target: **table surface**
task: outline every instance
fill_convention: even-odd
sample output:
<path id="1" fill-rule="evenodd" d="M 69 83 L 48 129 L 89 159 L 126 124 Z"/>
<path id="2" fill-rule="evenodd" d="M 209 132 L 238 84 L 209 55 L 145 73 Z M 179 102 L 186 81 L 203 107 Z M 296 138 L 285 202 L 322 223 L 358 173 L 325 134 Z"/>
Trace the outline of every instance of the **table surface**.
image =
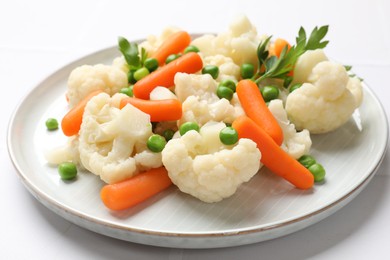
<path id="1" fill-rule="evenodd" d="M 280 36 L 293 41 L 299 27 L 312 28 L 317 25 L 329 24 L 330 28 L 327 38 L 330 42 L 327 51 L 328 56 L 334 57 L 346 64 L 351 64 L 354 70 L 375 92 L 388 114 L 390 110 L 390 93 L 388 80 L 390 69 L 390 2 L 383 0 L 359 1 L 311 1 L 307 0 L 291 1 L 208 1 L 200 0 L 195 2 L 177 1 L 140 1 L 136 2 L 99 0 L 75 1 L 16 0 L 0 2 L 0 73 L 4 94 L 0 95 L 1 119 L 0 134 L 3 138 L 0 146 L 3 184 L 0 193 L 3 203 L 0 218 L 1 259 L 201 259 L 261 259 L 317 259 L 369 259 L 388 259 L 388 250 L 390 239 L 390 157 L 387 153 L 375 176 L 363 191 L 349 204 L 326 219 L 301 231 L 269 241 L 243 246 L 222 249 L 192 250 L 154 247 L 126 242 L 94 233 L 70 223 L 41 205 L 26 189 L 19 178 L 8 155 L 6 142 L 7 126 L 10 116 L 18 103 L 33 87 L 51 73 L 77 58 L 115 44 L 118 35 L 139 39 L 151 34 L 158 34 L 167 26 L 177 26 L 191 32 L 217 32 L 225 30 L 233 17 L 238 14 L 246 14 L 256 26 L 259 32 Z"/>

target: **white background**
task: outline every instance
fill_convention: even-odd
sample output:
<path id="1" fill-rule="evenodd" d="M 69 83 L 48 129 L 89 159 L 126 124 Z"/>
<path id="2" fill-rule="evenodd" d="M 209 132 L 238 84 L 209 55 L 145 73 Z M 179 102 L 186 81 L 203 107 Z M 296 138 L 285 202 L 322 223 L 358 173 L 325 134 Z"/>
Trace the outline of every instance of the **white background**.
<path id="1" fill-rule="evenodd" d="M 246 0 L 228 1 L 110 1 L 106 0 L 94 1 L 46 1 L 42 0 L 28 1 L 0 1 L 0 78 L 1 134 L 0 154 L 1 164 L 0 259 L 206 259 L 341 259 L 389 259 L 390 227 L 390 159 L 388 153 L 376 175 L 366 188 L 348 205 L 321 222 L 296 233 L 270 241 L 244 246 L 220 249 L 192 250 L 161 248 L 130 243 L 103 236 L 83 229 L 68 222 L 44 207 L 25 189 L 16 172 L 8 155 L 6 142 L 7 126 L 11 113 L 29 90 L 51 73 L 75 59 L 106 47 L 115 45 L 117 36 L 121 35 L 131 39 L 139 39 L 151 34 L 158 34 L 168 25 L 178 26 L 190 32 L 216 32 L 225 30 L 233 17 L 238 14 L 246 14 L 258 29 L 258 33 L 265 33 L 286 38 L 292 43 L 300 25 L 310 30 L 315 26 L 329 24 L 327 55 L 347 64 L 353 65 L 353 69 L 376 93 L 389 115 L 390 111 L 389 91 L 390 57 L 390 2 L 385 0 L 353 1 L 328 0 L 324 1 L 250 1 Z"/>

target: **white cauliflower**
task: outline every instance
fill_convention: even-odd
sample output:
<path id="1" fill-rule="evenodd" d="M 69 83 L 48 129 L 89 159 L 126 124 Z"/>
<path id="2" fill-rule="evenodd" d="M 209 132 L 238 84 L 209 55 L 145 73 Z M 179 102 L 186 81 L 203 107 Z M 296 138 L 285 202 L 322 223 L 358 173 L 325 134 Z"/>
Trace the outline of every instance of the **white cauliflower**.
<path id="1" fill-rule="evenodd" d="M 193 96 L 199 97 L 203 100 L 215 100 L 216 94 L 217 84 L 209 74 L 200 75 L 194 74 L 180 73 L 176 73 L 174 80 L 175 89 L 175 93 L 180 102 L 184 102 L 188 97 Z"/>
<path id="2" fill-rule="evenodd" d="M 154 153 L 148 150 L 146 144 L 148 137 L 152 134 L 152 130 L 149 115 L 146 114 L 129 104 L 119 110 L 120 99 L 126 96 L 122 94 L 117 94 L 112 97 L 105 93 L 101 93 L 90 100 L 86 106 L 79 134 L 79 147 L 80 161 L 85 168 L 94 174 L 99 175 L 102 180 L 107 183 L 115 183 L 130 177 L 141 171 L 162 166 L 161 153 Z"/>
<path id="3" fill-rule="evenodd" d="M 217 202 L 234 194 L 239 186 L 244 182 L 248 181 L 259 171 L 261 154 L 255 143 L 249 139 L 240 139 L 238 143 L 232 146 L 226 146 L 221 143 L 219 137 L 220 130 L 225 127 L 224 123 L 209 122 L 201 128 L 199 133 L 194 130 L 189 131 L 181 137 L 170 140 L 162 152 L 162 159 L 164 164 L 173 183 L 183 192 L 191 195 L 207 203 Z"/>
<path id="4" fill-rule="evenodd" d="M 209 121 L 214 121 L 230 123 L 237 117 L 243 114 L 243 111 L 240 105 L 237 97 L 232 99 L 232 103 L 226 99 L 221 99 L 216 95 L 217 83 L 209 74 L 200 75 L 181 73 L 177 73 L 174 80 L 175 84 L 175 92 L 178 98 L 182 103 L 183 115 L 180 123 L 189 122 L 196 122 L 200 125 L 203 125 Z"/>
<path id="5" fill-rule="evenodd" d="M 309 131 L 305 129 L 299 132 L 297 132 L 294 125 L 288 119 L 287 114 L 283 106 L 283 101 L 279 99 L 271 100 L 268 107 L 282 129 L 284 138 L 281 146 L 283 150 L 284 150 L 289 154 L 296 159 L 300 158 L 303 154 L 309 154 L 310 149 L 312 144 Z"/>
<path id="6" fill-rule="evenodd" d="M 129 71 L 129 67 L 124 57 L 125 56 L 121 56 L 117 57 L 113 60 L 112 65 L 112 66 L 117 68 L 121 70 L 127 75 Z"/>
<path id="7" fill-rule="evenodd" d="M 72 162 L 76 164 L 80 164 L 80 159 L 78 148 L 78 136 L 75 135 L 68 138 L 66 143 L 62 145 L 53 148 L 49 150 L 45 151 L 44 155 L 46 160 L 49 164 L 56 165 L 58 165 L 64 162 Z"/>
<path id="8" fill-rule="evenodd" d="M 191 44 L 197 46 L 201 52 L 206 56 L 211 56 L 219 54 L 232 58 L 235 64 L 240 66 L 244 63 L 251 63 L 256 66 L 257 62 L 257 57 L 256 53 L 258 45 L 263 37 L 258 37 L 256 28 L 245 15 L 240 15 L 235 18 L 230 25 L 228 31 L 216 35 L 206 34 L 194 40 Z"/>
<path id="9" fill-rule="evenodd" d="M 128 86 L 128 81 L 126 73 L 114 66 L 110 66 L 101 64 L 98 64 L 93 66 L 89 65 L 83 65 L 74 69 L 70 74 L 68 81 L 68 86 L 67 95 L 69 102 L 70 107 L 73 107 L 77 104 L 86 96 L 90 93 L 97 90 L 103 90 L 106 94 L 112 95 L 118 92 L 122 88 Z"/>
<path id="10" fill-rule="evenodd" d="M 286 110 L 290 119 L 295 125 L 298 130 L 307 129 L 312 133 L 325 133 L 333 130 L 344 124 L 350 117 L 359 104 L 358 97 L 353 96 L 356 93 L 361 93 L 361 84 L 355 82 L 350 88 L 355 90 L 353 94 L 347 86 L 350 80 L 348 73 L 342 65 L 331 61 L 321 61 L 313 67 L 304 84 L 299 88 L 288 95 L 286 102 Z"/>
<path id="11" fill-rule="evenodd" d="M 363 100 L 363 91 L 361 81 L 359 78 L 355 77 L 350 77 L 347 85 L 347 89 L 352 93 L 355 99 L 356 103 L 356 107 L 359 107 L 361 104 Z"/>
<path id="12" fill-rule="evenodd" d="M 322 61 L 327 61 L 328 59 L 322 49 L 318 49 L 314 50 L 309 50 L 300 56 L 296 63 L 294 67 L 294 76 L 293 83 L 303 83 L 307 82 L 308 78 L 312 71 L 315 65 Z"/>
<path id="13" fill-rule="evenodd" d="M 172 91 L 165 87 L 158 86 L 151 91 L 149 99 L 152 100 L 160 100 L 173 99 L 177 99 L 177 97 Z"/>
<path id="14" fill-rule="evenodd" d="M 232 59 L 228 57 L 218 54 L 219 55 L 209 56 L 203 58 L 203 62 L 204 66 L 209 65 L 213 65 L 218 67 L 219 68 L 219 72 L 218 76 L 216 80 L 218 82 L 220 82 L 226 79 L 230 79 L 235 81 L 237 82 L 240 77 L 240 67 L 234 63 Z"/>
<path id="15" fill-rule="evenodd" d="M 295 65 L 294 72 L 294 77 L 293 84 L 298 83 L 309 83 L 313 81 L 313 78 L 309 79 L 312 75 L 313 68 L 319 63 L 323 61 L 327 61 L 329 60 L 322 49 L 318 49 L 314 50 L 310 50 L 301 55 L 297 61 Z M 361 82 L 357 77 L 350 77 L 347 84 L 347 88 L 353 95 L 356 101 L 356 107 L 360 106 L 363 98 L 363 94 Z M 334 94 L 337 96 L 337 93 Z"/>

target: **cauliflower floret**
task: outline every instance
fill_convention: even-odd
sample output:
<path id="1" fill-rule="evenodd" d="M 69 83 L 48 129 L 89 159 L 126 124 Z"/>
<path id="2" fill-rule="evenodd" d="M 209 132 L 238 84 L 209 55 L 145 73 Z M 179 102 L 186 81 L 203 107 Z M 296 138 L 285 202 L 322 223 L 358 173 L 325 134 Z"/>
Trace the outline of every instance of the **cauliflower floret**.
<path id="1" fill-rule="evenodd" d="M 193 40 L 192 44 L 198 47 L 200 51 L 206 56 L 211 56 L 219 54 L 232 58 L 235 64 L 240 66 L 244 63 L 248 63 L 257 64 L 257 57 L 256 53 L 258 45 L 263 37 L 258 37 L 256 28 L 245 15 L 240 15 L 235 18 L 230 25 L 228 31 L 217 35 L 218 36 L 207 34 Z"/>
<path id="2" fill-rule="evenodd" d="M 233 99 L 231 104 L 227 99 L 221 99 L 216 95 L 217 83 L 209 74 L 200 75 L 181 73 L 177 73 L 174 80 L 175 84 L 175 92 L 178 98 L 182 103 L 183 115 L 180 121 L 182 123 L 191 121 L 196 122 L 200 125 L 203 125 L 209 121 L 222 121 L 227 123 L 231 123 L 237 117 L 243 114 L 243 111 L 240 106 L 238 98 Z"/>
<path id="3" fill-rule="evenodd" d="M 184 102 L 188 97 L 193 96 L 199 97 L 203 100 L 215 100 L 216 94 L 217 84 L 209 74 L 200 75 L 183 73 L 176 73 L 174 80 L 175 89 L 175 93 L 180 102 Z"/>
<path id="4" fill-rule="evenodd" d="M 122 88 L 127 86 L 128 82 L 126 73 L 114 66 L 110 66 L 101 64 L 98 64 L 93 66 L 89 65 L 83 65 L 74 69 L 71 73 L 68 80 L 68 88 L 67 95 L 69 102 L 70 107 L 73 107 L 77 104 L 86 96 L 90 93 L 96 90 L 102 90 L 108 94 L 112 95 L 118 92 Z"/>
<path id="5" fill-rule="evenodd" d="M 360 106 L 363 100 L 363 91 L 361 81 L 359 78 L 355 77 L 350 77 L 347 86 L 347 88 L 353 95 L 355 98 L 357 108 L 358 107 Z"/>
<path id="6" fill-rule="evenodd" d="M 259 171 L 261 154 L 255 143 L 249 139 L 240 139 L 238 143 L 233 146 L 226 146 L 221 143 L 219 137 L 220 130 L 225 127 L 224 123 L 209 122 L 201 128 L 200 133 L 192 130 L 180 137 L 169 141 L 162 153 L 162 159 L 164 164 L 173 183 L 183 192 L 191 195 L 207 203 L 217 202 L 234 194 L 239 186 L 244 182 L 248 181 Z"/>
<path id="7" fill-rule="evenodd" d="M 113 60 L 112 65 L 112 66 L 117 68 L 123 71 L 127 75 L 129 71 L 129 67 L 124 57 L 125 56 L 121 56 L 117 57 Z"/>
<path id="8" fill-rule="evenodd" d="M 314 50 L 310 50 L 301 55 L 297 61 L 295 65 L 294 72 L 294 77 L 293 84 L 298 83 L 312 82 L 316 80 L 314 79 L 312 74 L 313 68 L 319 63 L 323 61 L 327 61 L 329 60 L 322 49 L 318 49 Z M 363 94 L 362 90 L 361 81 L 356 77 L 350 77 L 347 84 L 347 88 L 351 91 L 356 101 L 356 107 L 360 106 L 363 98 Z M 328 89 L 328 92 L 333 92 L 335 88 L 342 92 L 342 88 L 338 88 L 337 86 L 332 88 Z M 339 93 L 336 92 L 332 94 L 338 97 Z M 344 73 L 344 79 L 346 78 Z M 315 77 L 319 76 L 314 76 Z"/>
<path id="9" fill-rule="evenodd" d="M 119 110 L 119 100 L 126 96 L 122 94 L 116 94 L 111 98 L 107 93 L 102 93 L 92 98 L 88 103 L 84 111 L 83 119 L 79 134 L 79 147 L 80 161 L 85 168 L 94 174 L 99 175 L 101 179 L 107 183 L 115 183 L 130 177 L 141 171 L 162 166 L 161 153 L 153 153 L 148 150 L 146 146 L 147 139 L 152 133 L 150 117 L 146 114 L 129 104 Z"/>
<path id="10" fill-rule="evenodd" d="M 358 101 L 347 87 L 349 80 L 348 74 L 343 65 L 329 61 L 322 61 L 315 65 L 307 79 L 308 83 L 304 83 L 301 87 L 294 91 L 287 97 L 286 104 L 286 110 L 290 119 L 295 125 L 298 130 L 307 129 L 312 133 L 323 133 L 331 131 L 337 128 L 343 124 L 349 119 L 353 112 L 358 106 Z"/>
<path id="11" fill-rule="evenodd" d="M 202 125 L 210 121 L 222 121 L 228 123 L 232 123 L 235 117 L 236 109 L 231 105 L 227 99 L 215 99 L 210 102 L 203 100 L 198 97 L 194 96 L 190 96 L 182 103 L 183 115 L 180 121 L 181 124 L 185 122 L 195 122 Z"/>
<path id="12" fill-rule="evenodd" d="M 281 146 L 283 150 L 284 150 L 293 157 L 297 159 L 303 155 L 309 153 L 312 143 L 309 131 L 305 129 L 299 132 L 297 132 L 294 125 L 288 119 L 287 114 L 283 106 L 283 100 L 275 99 L 270 102 L 268 106 L 269 109 L 275 118 L 282 129 L 284 138 L 283 142 Z"/>
<path id="13" fill-rule="evenodd" d="M 172 91 L 165 87 L 158 86 L 151 91 L 150 96 L 150 100 L 160 100 L 173 99 L 177 99 L 177 97 Z"/>
<path id="14" fill-rule="evenodd" d="M 245 113 L 242 107 L 238 97 L 237 93 L 234 93 L 232 98 L 230 102 L 233 106 L 235 111 L 234 112 L 234 118 L 236 118 L 240 116 L 245 114 Z"/>
<path id="15" fill-rule="evenodd" d="M 45 151 L 44 155 L 46 160 L 49 164 L 56 165 L 58 165 L 64 162 L 72 162 L 76 164 L 80 164 L 80 159 L 78 148 L 78 140 L 77 136 L 73 136 L 69 138 L 65 144 L 55 147 L 52 149 Z"/>
<path id="16" fill-rule="evenodd" d="M 208 56 L 203 59 L 204 66 L 207 65 L 213 65 L 218 66 L 219 70 L 218 78 L 215 81 L 220 82 L 226 79 L 230 79 L 236 81 L 240 78 L 240 67 L 234 63 L 232 59 L 229 57 L 224 56 L 219 54 L 219 55 L 212 56 Z"/>
<path id="17" fill-rule="evenodd" d="M 294 78 L 293 83 L 303 83 L 308 82 L 308 78 L 311 73 L 314 66 L 323 61 L 327 61 L 328 59 L 322 49 L 318 49 L 314 50 L 309 50 L 300 56 L 295 65 L 294 70 Z"/>

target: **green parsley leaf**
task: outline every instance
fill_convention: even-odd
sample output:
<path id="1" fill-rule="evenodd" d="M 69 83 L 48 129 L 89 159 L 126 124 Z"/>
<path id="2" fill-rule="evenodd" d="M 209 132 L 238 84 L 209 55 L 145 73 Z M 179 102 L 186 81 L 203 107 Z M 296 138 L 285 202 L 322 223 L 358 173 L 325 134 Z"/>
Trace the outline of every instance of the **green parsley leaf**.
<path id="1" fill-rule="evenodd" d="M 142 65 L 143 65 L 145 61 L 148 57 L 147 53 L 145 49 L 145 48 L 142 47 L 141 50 L 141 57 L 140 61 Z"/>
<path id="2" fill-rule="evenodd" d="M 286 80 L 285 85 L 292 80 L 291 77 L 287 76 L 294 66 L 299 57 L 308 50 L 312 50 L 325 48 L 329 41 L 322 41 L 328 31 L 328 25 L 319 28 L 315 27 L 312 31 L 308 39 L 307 38 L 306 32 L 303 27 L 301 27 L 296 38 L 296 44 L 294 45 L 288 50 L 286 45 L 283 49 L 278 59 L 276 56 L 266 57 L 269 53 L 264 49 L 270 39 L 270 37 L 265 40 L 266 41 L 260 43 L 257 50 L 257 54 L 259 61 L 259 65 L 265 64 L 265 71 L 262 73 L 257 73 L 256 75 L 255 82 L 258 83 L 266 78 L 276 78 Z"/>
<path id="3" fill-rule="evenodd" d="M 262 65 L 263 63 L 264 65 L 269 54 L 268 50 L 267 49 L 268 44 L 272 36 L 271 36 L 259 43 L 257 50 L 257 55 L 259 63 L 259 67 L 263 66 Z"/>
<path id="4" fill-rule="evenodd" d="M 357 76 L 356 74 L 352 72 L 352 66 L 350 65 L 344 65 L 344 67 L 348 74 L 350 78 L 355 78 L 355 77 L 359 79 L 360 81 L 364 81 L 363 80 L 362 78 Z"/>
<path id="5" fill-rule="evenodd" d="M 132 69 L 136 69 L 140 67 L 141 65 L 141 61 L 139 56 L 138 45 L 137 43 L 130 43 L 126 38 L 122 37 L 118 37 L 118 44 L 120 52 L 122 53 L 127 63 L 130 67 Z"/>
<path id="6" fill-rule="evenodd" d="M 350 71 L 352 68 L 352 66 L 350 65 L 344 65 L 344 66 L 346 70 L 346 71 Z"/>
<path id="7" fill-rule="evenodd" d="M 325 41 L 321 42 L 322 39 L 324 38 L 328 31 L 328 26 L 323 26 L 319 28 L 317 27 L 315 27 L 311 33 L 311 34 L 306 44 L 305 49 L 306 50 L 312 50 L 325 48 L 329 41 Z"/>

